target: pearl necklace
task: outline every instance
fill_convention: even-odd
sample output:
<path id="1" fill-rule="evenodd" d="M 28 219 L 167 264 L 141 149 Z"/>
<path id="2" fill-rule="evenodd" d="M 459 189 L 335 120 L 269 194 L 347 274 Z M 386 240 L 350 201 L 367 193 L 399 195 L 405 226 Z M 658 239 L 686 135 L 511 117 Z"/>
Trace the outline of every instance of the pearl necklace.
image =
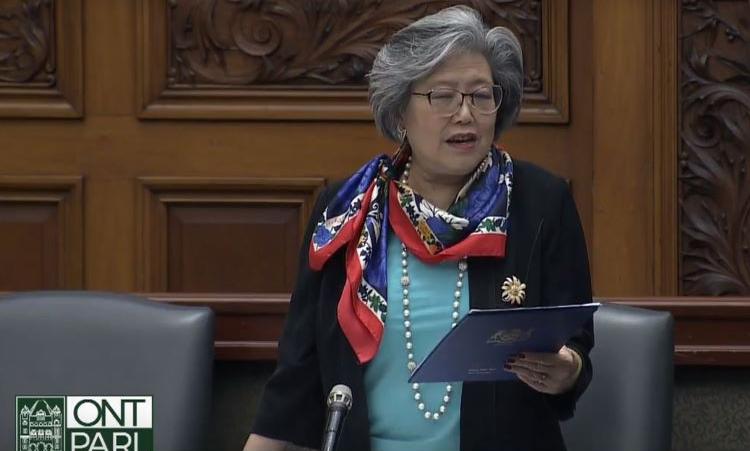
<path id="1" fill-rule="evenodd" d="M 410 374 L 414 372 L 417 366 L 413 352 L 413 334 L 410 316 L 410 306 L 409 293 L 410 279 L 408 269 L 408 253 L 405 245 L 402 241 L 401 245 L 402 269 L 402 278 L 401 276 L 403 314 L 405 330 L 404 334 L 407 357 L 407 368 Z M 451 398 L 453 387 L 449 383 L 445 387 L 445 393 L 437 410 L 433 412 L 427 408 L 423 400 L 419 383 L 413 383 L 411 388 L 414 393 L 414 398 L 418 410 L 423 413 L 425 420 L 438 421 L 446 411 Z M 458 261 L 458 274 L 452 307 L 451 328 L 455 327 L 460 316 L 461 292 L 467 266 L 466 256 Z M 410 159 L 406 164 L 401 180 L 405 183 L 408 178 L 410 165 Z"/>

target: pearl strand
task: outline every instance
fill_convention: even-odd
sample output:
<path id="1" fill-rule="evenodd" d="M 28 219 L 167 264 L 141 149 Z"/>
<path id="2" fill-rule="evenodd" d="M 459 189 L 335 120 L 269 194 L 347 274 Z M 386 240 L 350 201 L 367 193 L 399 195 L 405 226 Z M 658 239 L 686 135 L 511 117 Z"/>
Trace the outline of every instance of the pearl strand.
<path id="1" fill-rule="evenodd" d="M 402 276 L 401 280 L 402 290 L 402 301 L 403 307 L 405 347 L 407 354 L 407 369 L 411 374 L 417 367 L 413 350 L 413 335 L 411 320 L 409 293 L 410 279 L 408 271 L 408 253 L 405 245 L 401 243 L 402 271 Z M 451 399 L 451 395 L 453 387 L 449 383 L 445 388 L 445 392 L 440 405 L 435 412 L 430 411 L 425 405 L 423 401 L 419 383 L 413 383 L 411 387 L 414 393 L 414 397 L 418 410 L 424 413 L 424 418 L 430 420 L 439 420 L 442 414 L 444 414 Z M 452 307 L 451 324 L 451 328 L 455 327 L 460 316 L 461 290 L 467 267 L 466 257 L 458 261 L 458 274 Z"/>
<path id="2" fill-rule="evenodd" d="M 401 283 L 402 287 L 402 299 L 403 309 L 405 346 L 407 355 L 407 369 L 411 375 L 417 366 L 413 350 L 413 335 L 411 320 L 409 293 L 410 279 L 408 269 L 408 254 L 406 246 L 401 243 L 402 271 Z M 426 420 L 438 421 L 444 415 L 451 399 L 452 385 L 446 384 L 445 393 L 437 410 L 433 412 L 427 408 L 422 397 L 419 383 L 413 383 L 411 387 L 418 410 L 423 413 Z M 466 257 L 458 261 L 458 277 L 454 294 L 452 314 L 451 328 L 455 327 L 460 315 L 461 288 L 463 287 L 463 280 L 467 266 Z M 407 182 L 411 166 L 411 155 L 406 163 L 401 179 L 403 183 Z"/>

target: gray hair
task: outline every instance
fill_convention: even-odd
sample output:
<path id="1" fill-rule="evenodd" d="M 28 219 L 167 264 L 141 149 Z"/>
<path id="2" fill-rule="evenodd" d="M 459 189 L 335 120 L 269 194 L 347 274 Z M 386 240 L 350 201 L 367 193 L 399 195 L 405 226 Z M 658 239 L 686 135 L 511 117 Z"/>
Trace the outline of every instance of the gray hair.
<path id="1" fill-rule="evenodd" d="M 369 74 L 369 99 L 377 128 L 386 137 L 396 142 L 400 141 L 399 131 L 402 118 L 411 95 L 412 83 L 429 75 L 449 57 L 459 53 L 476 52 L 485 56 L 491 69 L 493 82 L 502 87 L 503 95 L 502 104 L 497 114 L 495 126 L 495 139 L 515 121 L 520 108 L 524 80 L 521 45 L 509 29 L 502 27 L 488 28 L 475 10 L 465 6 L 456 6 L 447 8 L 416 21 L 394 34 L 378 53 Z"/>

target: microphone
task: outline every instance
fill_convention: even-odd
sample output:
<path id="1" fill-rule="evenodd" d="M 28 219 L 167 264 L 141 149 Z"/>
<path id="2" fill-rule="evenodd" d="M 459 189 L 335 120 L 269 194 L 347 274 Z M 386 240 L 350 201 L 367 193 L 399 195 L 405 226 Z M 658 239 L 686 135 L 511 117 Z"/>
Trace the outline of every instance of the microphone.
<path id="1" fill-rule="evenodd" d="M 350 409 L 352 404 L 352 397 L 351 390 L 347 385 L 339 384 L 332 388 L 327 398 L 328 412 L 324 435 L 322 444 L 321 451 L 334 451 L 335 445 L 341 427 L 346 415 Z"/>

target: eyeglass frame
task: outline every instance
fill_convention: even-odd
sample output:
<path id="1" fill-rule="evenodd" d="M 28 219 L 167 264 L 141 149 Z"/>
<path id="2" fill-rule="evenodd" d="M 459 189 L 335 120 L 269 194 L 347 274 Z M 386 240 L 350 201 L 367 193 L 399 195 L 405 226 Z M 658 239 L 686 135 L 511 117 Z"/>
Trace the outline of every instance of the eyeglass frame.
<path id="1" fill-rule="evenodd" d="M 432 95 L 435 91 L 444 90 L 449 90 L 461 95 L 461 99 L 455 111 L 449 114 L 445 114 L 440 116 L 448 117 L 452 116 L 459 112 L 463 106 L 465 97 L 469 96 L 470 98 L 469 106 L 474 110 L 483 115 L 490 115 L 497 112 L 502 104 L 504 97 L 503 87 L 499 85 L 489 85 L 487 86 L 483 86 L 476 89 L 470 93 L 466 93 L 454 88 L 446 87 L 434 88 L 424 93 L 416 92 L 412 92 L 409 94 L 420 96 L 427 97 L 428 103 L 432 109 Z M 475 105 L 475 101 L 474 96 L 476 92 L 487 87 L 493 88 L 493 96 L 494 94 L 494 88 L 498 89 L 500 93 L 500 99 L 496 104 L 495 109 L 489 112 L 484 112 L 478 109 Z"/>

